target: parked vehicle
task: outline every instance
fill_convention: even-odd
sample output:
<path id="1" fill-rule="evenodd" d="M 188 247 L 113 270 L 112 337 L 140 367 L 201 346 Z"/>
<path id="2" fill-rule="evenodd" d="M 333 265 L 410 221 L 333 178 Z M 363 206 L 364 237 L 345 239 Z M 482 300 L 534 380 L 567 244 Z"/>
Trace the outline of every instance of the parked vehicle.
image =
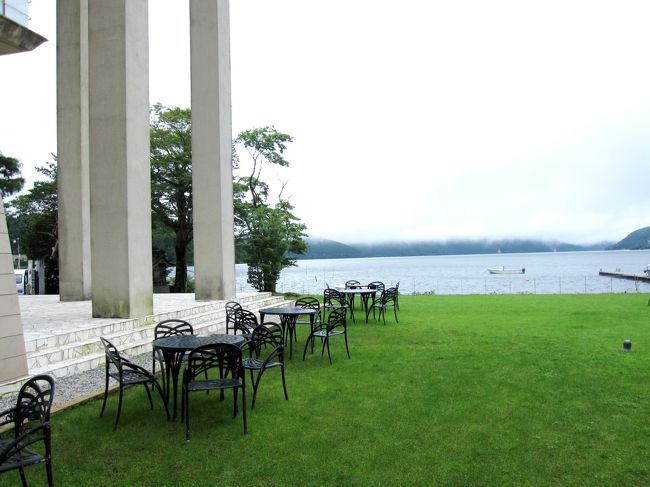
<path id="1" fill-rule="evenodd" d="M 39 294 L 38 270 L 32 269 L 15 269 L 16 290 L 18 294 Z"/>
<path id="2" fill-rule="evenodd" d="M 27 269 L 17 269 L 19 270 L 14 270 L 16 283 L 16 290 L 18 294 L 25 294 L 26 285 L 29 281 L 29 273 Z"/>

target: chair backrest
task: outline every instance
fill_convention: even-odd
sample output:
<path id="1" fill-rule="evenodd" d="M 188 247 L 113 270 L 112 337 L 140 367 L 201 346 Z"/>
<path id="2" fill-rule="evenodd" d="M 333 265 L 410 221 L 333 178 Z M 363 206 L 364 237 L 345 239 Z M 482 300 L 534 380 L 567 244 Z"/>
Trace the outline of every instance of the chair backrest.
<path id="1" fill-rule="evenodd" d="M 339 308 L 333 310 L 328 316 L 326 325 L 328 332 L 340 327 L 345 328 L 346 326 L 346 316 L 347 310 L 344 308 Z"/>
<path id="2" fill-rule="evenodd" d="M 193 335 L 194 331 L 192 325 L 184 320 L 176 319 L 169 319 L 158 323 L 154 329 L 154 339 L 163 338 L 168 336 L 183 335 Z"/>
<path id="3" fill-rule="evenodd" d="M 345 295 L 334 289 L 329 288 L 324 290 L 323 298 L 323 302 L 324 306 L 333 306 L 340 307 L 345 306 Z"/>
<path id="4" fill-rule="evenodd" d="M 393 287 L 391 287 L 382 292 L 381 299 L 381 304 L 384 305 L 388 303 L 390 303 L 394 304 L 396 299 L 397 293 L 397 288 Z"/>
<path id="5" fill-rule="evenodd" d="M 385 285 L 383 282 L 379 281 L 374 281 L 370 283 L 366 286 L 370 289 L 375 289 L 379 292 L 383 292 L 385 289 Z"/>
<path id="6" fill-rule="evenodd" d="M 228 301 L 225 306 L 226 314 L 226 324 L 234 323 L 235 319 L 235 314 L 237 310 L 243 309 L 241 305 L 237 302 L 233 301 Z"/>
<path id="7" fill-rule="evenodd" d="M 122 358 L 119 352 L 115 346 L 109 341 L 102 337 L 99 337 L 103 345 L 105 350 L 106 362 L 106 367 L 114 366 L 120 375 L 122 374 Z"/>
<path id="8" fill-rule="evenodd" d="M 271 322 L 262 324 L 254 328 L 251 340 L 248 344 L 251 356 L 259 357 L 263 354 L 266 358 L 266 362 L 277 356 L 283 362 L 284 345 L 283 334 L 283 329 L 281 325 Z"/>
<path id="9" fill-rule="evenodd" d="M 311 309 L 320 310 L 320 303 L 318 299 L 311 297 L 301 297 L 295 301 L 295 307 L 307 309 Z"/>
<path id="10" fill-rule="evenodd" d="M 243 334 L 251 334 L 258 324 L 257 316 L 252 312 L 245 309 L 235 310 L 235 319 L 233 324 L 233 328 L 236 335 L 237 331 Z"/>
<path id="11" fill-rule="evenodd" d="M 14 419 L 16 435 L 19 435 L 24 429 L 26 424 L 32 421 L 42 424 L 48 423 L 50 417 L 50 413 L 54 397 L 55 385 L 54 378 L 48 375 L 38 375 L 31 378 L 26 382 L 21 387 L 18 395 Z"/>
<path id="12" fill-rule="evenodd" d="M 238 345 L 228 344 L 212 344 L 198 347 L 190 351 L 188 358 L 188 364 L 184 376 L 184 382 L 190 381 L 204 374 L 211 369 L 217 369 L 225 371 L 224 376 L 228 373 L 233 380 L 240 379 L 243 384 L 244 378 L 244 372 L 242 360 L 242 350 Z"/>
<path id="13" fill-rule="evenodd" d="M 355 280 L 348 280 L 347 282 L 346 280 L 345 287 L 347 289 L 354 289 L 360 286 L 361 284 L 359 281 Z"/>

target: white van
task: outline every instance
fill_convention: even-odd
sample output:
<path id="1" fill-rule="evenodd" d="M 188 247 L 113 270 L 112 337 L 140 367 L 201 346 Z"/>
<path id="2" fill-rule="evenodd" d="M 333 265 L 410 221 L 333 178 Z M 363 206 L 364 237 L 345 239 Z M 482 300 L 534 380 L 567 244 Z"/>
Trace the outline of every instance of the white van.
<path id="1" fill-rule="evenodd" d="M 18 294 L 25 294 L 29 280 L 29 271 L 26 269 L 17 269 L 19 270 L 14 270 L 16 283 L 16 289 Z"/>

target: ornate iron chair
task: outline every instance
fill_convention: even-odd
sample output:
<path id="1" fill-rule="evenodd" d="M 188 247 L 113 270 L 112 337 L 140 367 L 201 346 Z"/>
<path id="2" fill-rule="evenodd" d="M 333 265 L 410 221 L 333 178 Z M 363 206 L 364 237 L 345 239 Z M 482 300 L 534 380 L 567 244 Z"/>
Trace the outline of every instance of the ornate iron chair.
<path id="1" fill-rule="evenodd" d="M 336 309 L 347 309 L 347 303 L 346 296 L 335 289 L 328 288 L 323 291 L 323 297 L 322 314 L 321 318 L 323 321 L 326 317 L 325 315 L 332 311 Z"/>
<path id="2" fill-rule="evenodd" d="M 331 337 L 343 335 L 345 340 L 345 345 L 348 358 L 350 358 L 347 336 L 346 308 L 339 308 L 331 311 L 326 321 L 323 321 L 315 326 L 306 343 L 303 354 L 303 362 L 309 345 L 311 341 L 313 349 L 313 340 L 316 338 L 321 338 L 323 342 L 321 356 L 323 356 L 325 348 L 327 347 L 329 362 L 332 364 L 329 342 Z"/>
<path id="3" fill-rule="evenodd" d="M 236 311 L 244 309 L 240 306 L 242 305 L 234 301 L 230 301 L 225 304 L 226 316 L 226 334 L 228 334 L 231 327 L 234 329 L 234 324 Z"/>
<path id="4" fill-rule="evenodd" d="M 395 287 L 395 305 L 398 311 L 400 309 L 399 304 L 399 290 L 400 282 L 398 281 L 394 287 Z"/>
<path id="5" fill-rule="evenodd" d="M 309 309 L 317 310 L 318 312 L 314 317 L 313 324 L 320 322 L 320 303 L 318 299 L 311 297 L 301 297 L 295 301 L 295 307 Z M 300 318 L 295 321 L 296 325 L 309 325 L 311 328 L 311 323 L 312 323 L 310 319 L 300 319 Z M 294 336 L 297 340 L 297 337 L 294 330 Z"/>
<path id="6" fill-rule="evenodd" d="M 361 286 L 361 283 L 357 280 L 349 280 L 345 282 L 345 289 L 356 289 Z M 351 294 L 349 297 L 348 301 L 351 309 L 351 312 L 353 312 L 355 304 L 355 295 Z"/>
<path id="7" fill-rule="evenodd" d="M 372 295 L 366 296 L 366 299 L 371 299 L 371 306 L 374 305 L 378 298 L 385 289 L 385 284 L 380 281 L 373 281 L 367 285 L 367 288 L 377 290 Z M 367 310 L 370 308 L 366 305 L 365 309 Z M 373 317 L 375 316 L 373 309 Z"/>
<path id="8" fill-rule="evenodd" d="M 50 415 L 51 408 L 54 398 L 54 379 L 48 375 L 37 375 L 25 382 L 20 389 L 15 407 L 0 412 L 0 427 L 12 424 L 10 439 L 0 439 L 0 474 L 18 469 L 23 487 L 28 485 L 24 469 L 29 466 L 44 462 L 47 474 L 48 486 L 53 486 Z"/>
<path id="9" fill-rule="evenodd" d="M 192 325 L 184 320 L 174 319 L 159 322 L 154 329 L 154 340 L 160 338 L 178 335 L 193 335 L 194 331 Z M 161 350 L 153 350 L 152 353 L 153 357 L 152 362 L 152 372 L 154 376 L 156 373 L 156 362 L 160 363 L 161 377 L 164 391 L 167 391 L 168 387 L 163 356 Z M 187 356 L 183 357 L 183 361 L 186 362 Z"/>
<path id="10" fill-rule="evenodd" d="M 250 340 L 253 330 L 259 325 L 258 320 L 256 314 L 246 309 L 235 310 L 235 319 L 233 323 L 233 328 L 234 334 L 240 333 L 246 340 Z"/>
<path id="11" fill-rule="evenodd" d="M 245 345 L 249 350 L 249 357 L 243 359 L 243 367 L 250 371 L 251 383 L 253 387 L 253 397 L 250 409 L 254 408 L 257 393 L 262 376 L 266 370 L 279 367 L 281 371 L 282 382 L 285 398 L 288 401 L 288 396 L 285 379 L 283 331 L 282 326 L 275 323 L 264 323 L 254 329 L 251 340 Z M 257 378 L 254 377 L 254 371 L 257 371 Z"/>
<path id="12" fill-rule="evenodd" d="M 238 345 L 224 344 L 217 345 L 207 345 L 195 348 L 189 353 L 188 365 L 184 372 L 183 379 L 182 414 L 185 420 L 186 432 L 186 441 L 190 440 L 190 420 L 189 393 L 201 391 L 233 389 L 234 397 L 234 418 L 238 412 L 238 390 L 242 389 L 242 412 L 244 427 L 244 434 L 247 434 L 246 407 L 245 374 L 242 358 L 242 350 Z M 218 378 L 206 379 L 198 377 L 209 372 L 218 373 Z"/>
<path id="13" fill-rule="evenodd" d="M 367 313 L 367 317 L 372 309 L 373 313 L 373 317 L 375 317 L 375 310 L 378 309 L 379 311 L 379 319 L 383 319 L 384 324 L 386 324 L 385 317 L 386 309 L 391 307 L 393 308 L 396 322 L 398 323 L 397 314 L 397 301 L 396 303 L 397 289 L 393 287 L 387 289 L 381 293 L 379 300 L 375 301 L 368 309 Z"/>
<path id="14" fill-rule="evenodd" d="M 166 396 L 156 378 L 153 374 L 146 369 L 132 362 L 127 358 L 121 355 L 115 346 L 110 342 L 104 338 L 100 337 L 105 350 L 106 360 L 106 371 L 105 392 L 100 417 L 103 416 L 108 396 L 109 381 L 111 378 L 117 381 L 119 385 L 119 397 L 117 415 L 113 429 L 114 431 L 117 427 L 121 413 L 124 389 L 130 386 L 141 384 L 145 387 L 151 408 L 153 410 L 153 403 L 150 391 L 148 386 L 157 389 L 163 402 L 168 420 L 170 419 Z"/>

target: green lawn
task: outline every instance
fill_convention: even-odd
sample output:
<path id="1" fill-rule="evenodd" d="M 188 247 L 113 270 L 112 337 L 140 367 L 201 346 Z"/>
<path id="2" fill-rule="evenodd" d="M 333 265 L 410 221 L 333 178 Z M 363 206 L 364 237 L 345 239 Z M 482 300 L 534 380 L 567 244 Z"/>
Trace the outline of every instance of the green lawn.
<path id="1" fill-rule="evenodd" d="M 192 396 L 192 440 L 186 444 L 182 424 L 166 422 L 159 399 L 150 411 L 142 388 L 128 392 L 118 430 L 112 431 L 117 397 L 110 398 L 105 418 L 98 418 L 101 400 L 53 415 L 55 480 L 58 485 L 140 485 L 144 486 L 207 485 L 496 485 L 650 485 L 650 311 L 645 294 L 612 295 L 402 296 L 398 325 L 389 313 L 386 327 L 379 322 L 350 324 L 351 359 L 346 358 L 342 340 L 332 340 L 333 365 L 316 353 L 302 362 L 296 353 L 286 369 L 290 401 L 284 401 L 278 374 L 271 372 L 263 379 L 255 410 L 249 412 L 249 435 L 243 436 L 241 418 L 232 419 L 231 394 L 221 403 L 216 394 Z M 45 477 L 43 466 L 28 468 L 28 478 L 41 483 Z M 17 472 L 0 475 L 0 486 L 18 484 Z M 620 353 L 624 339 L 632 339 L 634 353 Z M 301 328 L 300 345 L 304 342 L 305 330 Z"/>

